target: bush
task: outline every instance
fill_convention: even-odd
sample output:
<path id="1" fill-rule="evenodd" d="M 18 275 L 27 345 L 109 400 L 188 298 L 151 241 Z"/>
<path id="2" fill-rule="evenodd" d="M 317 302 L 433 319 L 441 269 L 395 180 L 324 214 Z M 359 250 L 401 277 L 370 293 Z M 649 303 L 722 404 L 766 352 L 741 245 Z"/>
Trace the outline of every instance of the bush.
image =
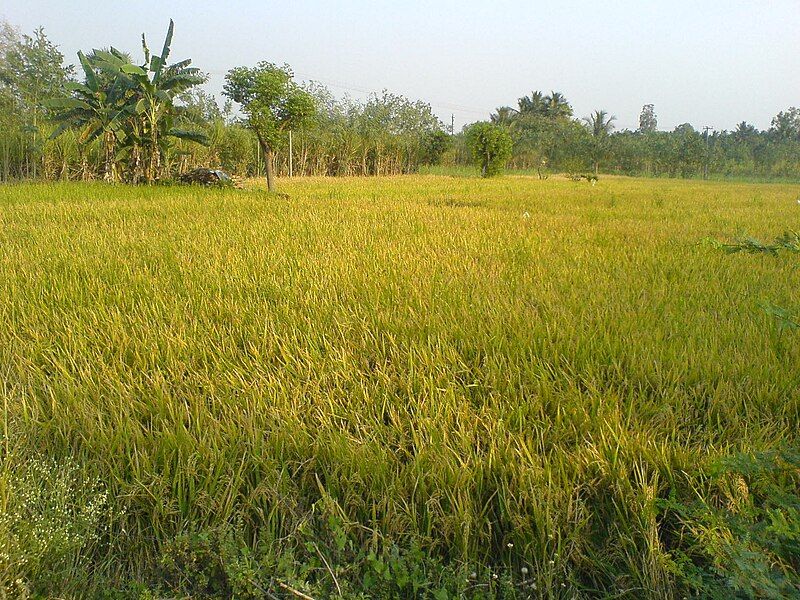
<path id="1" fill-rule="evenodd" d="M 0 513 L 0 597 L 25 597 L 31 595 L 47 595 L 49 591 L 61 593 L 74 587 L 86 573 L 86 561 L 92 554 L 92 547 L 100 543 L 109 514 L 107 492 L 98 481 L 85 475 L 80 467 L 71 460 L 63 462 L 34 459 L 12 466 L 6 457 L 3 466 L 3 476 L 0 480 L 0 500 L 3 509 Z"/>
<path id="2" fill-rule="evenodd" d="M 466 133 L 467 144 L 474 162 L 480 169 L 482 177 L 488 177 L 495 176 L 501 173 L 512 154 L 513 141 L 505 128 L 486 122 L 481 122 L 470 126 Z"/>

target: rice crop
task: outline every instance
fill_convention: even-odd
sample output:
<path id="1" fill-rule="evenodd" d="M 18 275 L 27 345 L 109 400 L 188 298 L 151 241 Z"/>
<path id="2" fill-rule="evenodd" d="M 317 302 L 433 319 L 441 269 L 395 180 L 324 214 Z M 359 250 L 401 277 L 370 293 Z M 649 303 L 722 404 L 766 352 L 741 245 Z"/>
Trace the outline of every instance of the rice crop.
<path id="1" fill-rule="evenodd" d="M 520 573 L 552 597 L 614 593 L 631 597 L 670 597 L 676 588 L 671 543 L 657 502 L 672 492 L 713 500 L 703 467 L 722 457 L 797 444 L 800 409 L 800 347 L 796 333 L 783 331 L 759 305 L 799 306 L 800 272 L 793 257 L 725 254 L 703 240 L 729 240 L 739 234 L 768 239 L 800 226 L 799 186 L 606 178 L 596 184 L 509 176 L 492 181 L 427 175 L 380 178 L 282 180 L 287 197 L 268 195 L 256 181 L 246 190 L 68 184 L 23 184 L 0 187 L 0 395 L 3 403 L 2 482 L 30 457 L 79 464 L 104 486 L 103 500 L 112 507 L 102 542 L 84 550 L 94 569 L 118 577 L 143 577 L 164 544 L 185 532 L 235 523 L 248 547 L 286 545 L 311 526 L 327 558 L 323 524 L 335 519 L 344 536 L 363 547 L 414 546 L 450 567 Z M 14 500 L 0 484 L 0 509 Z"/>

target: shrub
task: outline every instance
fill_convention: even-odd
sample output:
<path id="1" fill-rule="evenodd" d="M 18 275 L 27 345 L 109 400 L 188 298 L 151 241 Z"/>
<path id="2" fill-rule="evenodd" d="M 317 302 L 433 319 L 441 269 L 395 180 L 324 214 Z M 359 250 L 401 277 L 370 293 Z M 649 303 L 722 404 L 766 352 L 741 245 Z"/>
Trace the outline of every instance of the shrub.
<path id="1" fill-rule="evenodd" d="M 6 457 L 3 466 L 4 487 L 0 491 L 0 597 L 24 597 L 30 595 L 45 595 L 49 592 L 63 592 L 73 587 L 85 572 L 86 561 L 91 555 L 91 549 L 100 542 L 109 513 L 107 493 L 98 481 L 87 476 L 75 462 L 33 459 L 13 466 Z"/>
<path id="2" fill-rule="evenodd" d="M 674 494 L 662 504 L 666 519 L 674 522 L 671 533 L 678 542 L 678 547 L 673 550 L 675 574 L 684 586 L 707 598 L 800 598 L 800 452 L 790 449 L 751 455 L 740 455 L 720 461 L 710 471 L 710 486 L 716 493 L 716 503 L 708 500 L 679 501 Z M 715 496 L 704 494 L 705 498 Z"/>
<path id="3" fill-rule="evenodd" d="M 511 157 L 513 142 L 508 132 L 503 127 L 486 122 L 481 122 L 470 126 L 466 133 L 467 144 L 469 148 L 474 162 L 480 169 L 482 177 L 490 177 L 500 174 Z"/>

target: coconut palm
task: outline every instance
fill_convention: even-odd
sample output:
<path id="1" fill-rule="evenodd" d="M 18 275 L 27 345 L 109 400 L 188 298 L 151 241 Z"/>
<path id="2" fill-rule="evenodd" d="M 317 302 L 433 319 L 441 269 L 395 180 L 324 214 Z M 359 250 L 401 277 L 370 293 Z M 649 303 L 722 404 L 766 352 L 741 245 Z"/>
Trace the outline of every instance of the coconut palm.
<path id="1" fill-rule="evenodd" d="M 598 138 L 604 137 L 610 134 L 614 128 L 613 122 L 616 120 L 616 116 L 611 116 L 604 110 L 596 110 L 588 117 L 584 119 L 593 137 Z"/>
<path id="2" fill-rule="evenodd" d="M 547 112 L 547 100 L 543 93 L 539 91 L 533 91 L 530 96 L 524 96 L 518 100 L 519 114 L 524 115 L 539 115 L 544 116 Z"/>
<path id="3" fill-rule="evenodd" d="M 491 122 L 498 125 L 508 126 L 512 124 L 516 116 L 520 113 L 511 107 L 505 106 L 503 107 L 498 107 L 494 113 L 490 117 Z"/>
<path id="4" fill-rule="evenodd" d="M 553 91 L 550 95 L 544 98 L 545 105 L 545 113 L 552 118 L 570 118 L 573 114 L 573 110 L 562 93 Z"/>
<path id="5" fill-rule="evenodd" d="M 591 134 L 592 138 L 591 152 L 593 161 L 595 174 L 599 173 L 599 163 L 605 154 L 608 147 L 608 136 L 613 131 L 614 127 L 613 123 L 617 117 L 609 115 L 605 110 L 596 110 L 588 117 L 584 119 Z"/>

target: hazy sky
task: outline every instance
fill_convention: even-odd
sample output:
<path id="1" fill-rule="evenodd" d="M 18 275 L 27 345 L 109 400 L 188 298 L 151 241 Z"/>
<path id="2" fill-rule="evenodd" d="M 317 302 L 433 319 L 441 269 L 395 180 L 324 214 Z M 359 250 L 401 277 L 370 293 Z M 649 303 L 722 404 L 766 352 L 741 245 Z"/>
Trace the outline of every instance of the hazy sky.
<path id="1" fill-rule="evenodd" d="M 670 129 L 683 122 L 729 130 L 743 119 L 765 129 L 778 111 L 800 103 L 800 0 L 656 0 L 460 1 L 410 0 L 391 2 L 352 0 L 346 2 L 247 0 L 205 2 L 198 0 L 120 2 L 113 0 L 2 0 L 0 15 L 27 33 L 40 24 L 73 63 L 76 50 L 111 45 L 140 54 L 138 40 L 144 31 L 154 49 L 160 49 L 170 16 L 176 23 L 172 59 L 193 58 L 196 65 L 211 75 L 209 90 L 219 92 L 226 69 L 263 60 L 291 64 L 299 78 L 321 81 L 337 93 L 363 99 L 367 92 L 384 89 L 427 101 L 446 122 L 454 112 L 457 126 L 485 118 L 496 106 L 514 104 L 517 98 L 538 89 L 562 91 L 581 117 L 600 107 L 617 116 L 617 128 L 636 128 L 642 104 L 655 103 L 660 129 Z"/>

